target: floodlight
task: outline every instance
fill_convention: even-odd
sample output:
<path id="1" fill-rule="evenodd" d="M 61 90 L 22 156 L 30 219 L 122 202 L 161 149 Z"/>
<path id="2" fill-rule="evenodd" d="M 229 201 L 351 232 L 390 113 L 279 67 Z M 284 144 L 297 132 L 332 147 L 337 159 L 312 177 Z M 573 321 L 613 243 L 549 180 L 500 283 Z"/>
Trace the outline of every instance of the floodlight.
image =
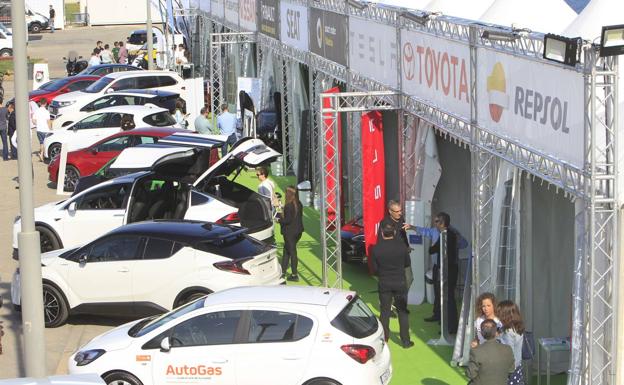
<path id="1" fill-rule="evenodd" d="M 430 16 L 430 13 L 424 12 L 419 13 L 411 11 L 405 11 L 401 13 L 401 16 L 406 19 L 422 25 L 426 24 Z"/>
<path id="2" fill-rule="evenodd" d="M 544 38 L 544 47 L 543 58 L 549 60 L 572 66 L 576 65 L 578 61 L 578 47 L 580 38 L 569 38 L 553 34 L 546 34 Z"/>
<path id="3" fill-rule="evenodd" d="M 364 2 L 361 2 L 357 0 L 346 0 L 346 1 L 348 5 L 357 9 L 360 10 L 366 9 L 368 7 L 368 3 Z"/>
<path id="4" fill-rule="evenodd" d="M 519 34 L 512 31 L 500 30 L 484 30 L 481 36 L 483 39 L 487 39 L 491 41 L 514 41 L 519 38 Z"/>
<path id="5" fill-rule="evenodd" d="M 604 26 L 602 27 L 601 40 L 600 57 L 621 55 L 624 54 L 624 24 L 620 25 Z"/>

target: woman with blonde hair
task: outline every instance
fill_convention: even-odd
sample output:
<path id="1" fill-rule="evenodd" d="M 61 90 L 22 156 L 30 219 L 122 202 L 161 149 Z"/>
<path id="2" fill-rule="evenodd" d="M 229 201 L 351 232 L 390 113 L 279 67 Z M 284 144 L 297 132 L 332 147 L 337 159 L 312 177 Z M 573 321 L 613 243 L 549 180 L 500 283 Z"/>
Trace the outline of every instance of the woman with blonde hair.
<path id="1" fill-rule="evenodd" d="M 502 324 L 502 333 L 500 337 L 500 342 L 511 347 L 513 352 L 516 370 L 509 376 L 508 385 L 524 385 L 524 378 L 522 370 L 522 357 L 523 335 L 525 329 L 523 320 L 518 306 L 512 301 L 506 300 L 499 303 L 496 310 Z"/>
<path id="2" fill-rule="evenodd" d="M 496 299 L 494 294 L 486 291 L 477 297 L 475 313 L 478 317 L 474 320 L 475 337 L 471 344 L 473 348 L 485 342 L 485 340 L 481 333 L 480 325 L 484 321 L 491 318 L 496 324 L 498 328 L 502 327 L 501 321 L 497 318 L 496 311 Z"/>
<path id="3" fill-rule="evenodd" d="M 283 213 L 277 213 L 277 220 L 281 226 L 281 232 L 284 238 L 284 247 L 282 263 L 282 272 L 285 276 L 290 262 L 291 268 L 291 275 L 286 278 L 290 281 L 299 281 L 297 267 L 298 263 L 297 248 L 297 243 L 301 237 L 304 229 L 303 226 L 302 215 L 303 207 L 298 197 L 297 191 L 294 186 L 287 186 L 286 191 L 285 204 L 283 208 Z"/>

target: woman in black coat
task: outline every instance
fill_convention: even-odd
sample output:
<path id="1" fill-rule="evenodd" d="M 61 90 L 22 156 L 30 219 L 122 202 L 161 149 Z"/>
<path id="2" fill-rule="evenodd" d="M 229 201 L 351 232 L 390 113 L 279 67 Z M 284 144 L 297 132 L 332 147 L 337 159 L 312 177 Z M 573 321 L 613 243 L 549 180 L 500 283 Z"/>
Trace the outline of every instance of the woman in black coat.
<path id="1" fill-rule="evenodd" d="M 281 232 L 284 238 L 284 247 L 282 263 L 282 273 L 286 275 L 289 263 L 291 264 L 291 275 L 286 279 L 289 281 L 299 281 L 297 269 L 298 262 L 297 249 L 297 243 L 300 239 L 304 229 L 303 226 L 302 213 L 303 209 L 302 204 L 298 198 L 297 192 L 294 186 L 288 186 L 286 189 L 286 202 L 283 209 L 283 213 L 278 214 L 277 219 L 281 226 Z"/>

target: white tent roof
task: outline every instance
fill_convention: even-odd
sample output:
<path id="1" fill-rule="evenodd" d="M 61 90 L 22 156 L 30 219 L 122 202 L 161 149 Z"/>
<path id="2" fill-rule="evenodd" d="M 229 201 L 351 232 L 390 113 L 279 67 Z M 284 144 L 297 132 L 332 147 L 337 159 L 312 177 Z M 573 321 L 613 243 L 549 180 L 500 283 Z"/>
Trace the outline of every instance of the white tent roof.
<path id="1" fill-rule="evenodd" d="M 574 20 L 577 16 L 576 12 L 563 0 L 496 0 L 484 13 L 479 19 L 480 21 L 510 27 L 513 25 L 519 28 L 528 28 L 533 31 L 545 33 L 557 33 L 561 31 Z"/>
<path id="2" fill-rule="evenodd" d="M 581 37 L 587 40 L 593 41 L 601 36 L 601 27 L 603 26 L 620 24 L 624 23 L 624 0 L 592 0 L 576 18 L 564 29 L 562 29 L 562 35 L 570 37 Z"/>
<path id="3" fill-rule="evenodd" d="M 424 8 L 427 10 L 433 12 L 441 12 L 445 15 L 458 17 L 468 19 L 476 20 L 493 4 L 494 0 L 433 0 Z"/>
<path id="4" fill-rule="evenodd" d="M 393 6 L 419 10 L 424 10 L 426 5 L 432 0 L 371 0 L 371 2 L 379 4 L 383 4 Z"/>

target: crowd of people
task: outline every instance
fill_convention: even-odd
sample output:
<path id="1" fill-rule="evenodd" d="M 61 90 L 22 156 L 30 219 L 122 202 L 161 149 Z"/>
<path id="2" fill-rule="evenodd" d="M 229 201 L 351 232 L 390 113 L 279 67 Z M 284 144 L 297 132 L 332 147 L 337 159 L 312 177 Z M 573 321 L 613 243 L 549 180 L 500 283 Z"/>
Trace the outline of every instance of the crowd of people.
<path id="1" fill-rule="evenodd" d="M 124 64 L 128 64 L 128 51 L 123 41 L 115 41 L 113 44 L 113 48 L 111 49 L 109 44 L 105 44 L 101 41 L 97 41 L 96 46 L 93 50 L 90 58 L 88 62 L 89 66 L 93 66 L 103 64 L 110 64 L 115 63 Z"/>

